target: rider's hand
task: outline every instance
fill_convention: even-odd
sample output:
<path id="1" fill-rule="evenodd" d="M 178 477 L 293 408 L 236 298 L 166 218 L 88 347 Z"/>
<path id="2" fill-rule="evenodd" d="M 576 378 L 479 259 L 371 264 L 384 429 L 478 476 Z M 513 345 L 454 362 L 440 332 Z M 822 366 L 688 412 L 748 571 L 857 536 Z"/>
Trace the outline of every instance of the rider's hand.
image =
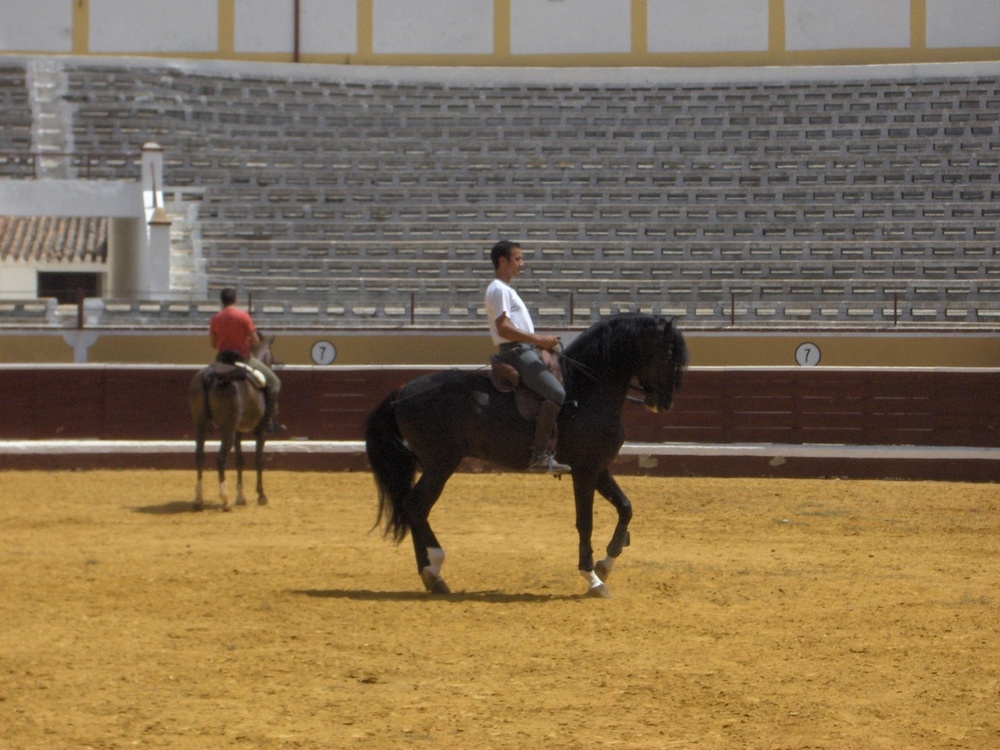
<path id="1" fill-rule="evenodd" d="M 558 347 L 559 343 L 558 336 L 543 335 L 539 337 L 538 346 L 543 349 L 552 351 Z"/>

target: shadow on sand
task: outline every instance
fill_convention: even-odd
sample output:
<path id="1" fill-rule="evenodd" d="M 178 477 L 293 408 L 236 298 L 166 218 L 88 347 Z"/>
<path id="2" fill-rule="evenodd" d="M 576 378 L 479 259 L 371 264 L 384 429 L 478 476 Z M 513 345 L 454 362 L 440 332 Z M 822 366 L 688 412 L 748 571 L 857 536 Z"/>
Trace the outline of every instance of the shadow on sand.
<path id="1" fill-rule="evenodd" d="M 333 589 L 329 590 L 293 590 L 289 593 L 310 597 L 362 601 L 405 602 L 412 601 L 442 601 L 458 603 L 468 602 L 491 603 L 543 603 L 557 601 L 571 601 L 585 598 L 580 595 L 518 593 L 508 593 L 500 591 L 453 592 L 449 594 L 431 594 L 419 591 L 381 591 Z"/>
<path id="2" fill-rule="evenodd" d="M 136 507 L 132 507 L 131 510 L 136 513 L 152 515 L 169 515 L 189 513 L 193 513 L 193 500 L 181 501 L 177 500 L 159 504 Z M 221 504 L 213 505 L 206 502 L 205 511 L 221 511 Z"/>

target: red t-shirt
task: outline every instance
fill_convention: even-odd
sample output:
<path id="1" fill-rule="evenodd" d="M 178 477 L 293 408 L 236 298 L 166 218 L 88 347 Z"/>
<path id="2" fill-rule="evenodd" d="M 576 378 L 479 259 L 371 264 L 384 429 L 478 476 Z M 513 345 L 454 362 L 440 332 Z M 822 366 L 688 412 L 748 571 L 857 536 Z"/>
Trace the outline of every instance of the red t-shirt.
<path id="1" fill-rule="evenodd" d="M 237 352 L 245 358 L 250 356 L 249 337 L 255 330 L 254 323 L 248 313 L 234 306 L 227 306 L 213 316 L 210 322 L 210 333 L 214 338 L 217 351 L 231 350 Z"/>

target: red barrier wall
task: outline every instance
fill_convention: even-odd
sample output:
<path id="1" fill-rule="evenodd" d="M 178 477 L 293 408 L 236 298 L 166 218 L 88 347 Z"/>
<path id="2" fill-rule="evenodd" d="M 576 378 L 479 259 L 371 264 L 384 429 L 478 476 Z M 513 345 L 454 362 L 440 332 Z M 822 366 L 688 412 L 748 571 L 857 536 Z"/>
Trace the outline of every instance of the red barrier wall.
<path id="1" fill-rule="evenodd" d="M 987 369 L 947 370 L 802 368 L 696 369 L 689 370 L 670 414 L 653 415 L 636 406 L 625 405 L 626 439 L 641 442 L 770 443 L 1000 447 L 1000 399 L 995 398 L 1000 371 Z M 196 370 L 189 368 L 126 366 L 58 366 L 41 368 L 0 367 L 0 385 L 5 401 L 0 427 L 0 439 L 90 438 L 128 440 L 177 440 L 193 438 L 186 402 L 187 387 Z M 365 415 L 393 388 L 428 370 L 375 368 L 310 368 L 283 368 L 282 419 L 291 428 L 278 439 L 305 437 L 317 440 L 359 440 Z"/>

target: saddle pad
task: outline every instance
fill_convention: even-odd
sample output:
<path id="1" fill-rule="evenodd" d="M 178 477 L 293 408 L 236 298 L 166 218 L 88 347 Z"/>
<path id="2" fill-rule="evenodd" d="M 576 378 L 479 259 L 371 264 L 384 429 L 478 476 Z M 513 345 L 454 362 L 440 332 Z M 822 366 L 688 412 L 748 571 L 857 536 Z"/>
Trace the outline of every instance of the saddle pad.
<path id="1" fill-rule="evenodd" d="M 237 366 L 246 371 L 251 380 L 257 387 L 262 388 L 266 387 L 266 378 L 260 371 L 255 369 L 243 362 L 237 362 L 233 363 Z"/>

